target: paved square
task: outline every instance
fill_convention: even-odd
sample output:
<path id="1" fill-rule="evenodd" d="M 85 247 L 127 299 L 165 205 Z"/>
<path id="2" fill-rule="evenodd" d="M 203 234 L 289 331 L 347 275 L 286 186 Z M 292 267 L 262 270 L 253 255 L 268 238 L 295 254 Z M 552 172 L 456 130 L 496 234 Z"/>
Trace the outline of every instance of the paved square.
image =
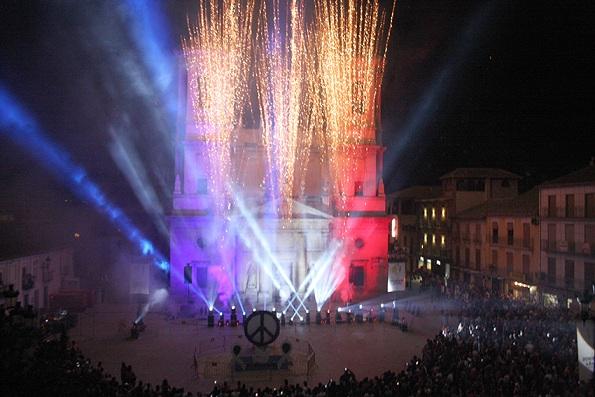
<path id="1" fill-rule="evenodd" d="M 232 357 L 232 347 L 243 333 L 243 328 L 207 328 L 205 321 L 191 320 L 167 320 L 165 314 L 149 313 L 145 319 L 146 329 L 137 340 L 127 340 L 130 325 L 135 316 L 136 308 L 129 305 L 111 306 L 103 305 L 88 311 L 80 316 L 79 324 L 70 333 L 71 337 L 94 363 L 101 361 L 104 367 L 110 374 L 119 377 L 121 361 L 131 365 L 138 379 L 153 384 L 160 383 L 165 378 L 176 387 L 184 387 L 186 391 L 210 391 L 215 378 L 199 376 L 193 366 L 193 355 L 196 350 L 201 366 L 207 356 L 218 355 Z M 286 339 L 308 340 L 314 350 L 316 365 L 308 376 L 292 376 L 286 371 L 274 372 L 266 371 L 252 372 L 216 380 L 220 383 L 226 380 L 234 383 L 239 380 L 254 387 L 280 385 L 286 377 L 292 383 L 307 381 L 312 384 L 339 377 L 346 366 L 360 378 L 380 375 L 387 370 L 400 371 L 414 354 L 420 354 L 426 340 L 434 336 L 440 329 L 440 316 L 430 315 L 415 317 L 404 313 L 410 325 L 409 332 L 405 332 L 387 323 L 326 325 L 282 326 L 279 341 Z"/>

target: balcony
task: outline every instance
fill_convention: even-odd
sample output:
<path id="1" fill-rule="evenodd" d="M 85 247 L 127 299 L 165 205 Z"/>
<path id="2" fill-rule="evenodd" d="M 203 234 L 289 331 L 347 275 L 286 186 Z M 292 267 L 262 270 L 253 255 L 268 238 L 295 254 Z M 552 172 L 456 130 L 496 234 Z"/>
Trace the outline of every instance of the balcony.
<path id="1" fill-rule="evenodd" d="M 499 239 L 497 243 L 491 242 L 492 247 L 493 246 L 503 247 L 515 249 L 533 250 L 534 246 L 534 239 L 527 240 L 520 238 L 512 240 L 512 244 L 509 244 L 510 241 L 507 239 Z"/>
<path id="2" fill-rule="evenodd" d="M 557 207 L 551 209 L 547 207 L 542 207 L 540 211 L 540 217 L 547 219 L 576 219 L 585 218 L 585 214 L 584 207 L 580 206 L 576 206 L 568 208 L 565 207 Z"/>
<path id="3" fill-rule="evenodd" d="M 547 252 L 555 254 L 563 254 L 576 256 L 580 256 L 595 257 L 595 244 L 583 243 L 578 243 L 571 241 L 559 240 L 561 241 L 541 240 L 541 249 Z"/>

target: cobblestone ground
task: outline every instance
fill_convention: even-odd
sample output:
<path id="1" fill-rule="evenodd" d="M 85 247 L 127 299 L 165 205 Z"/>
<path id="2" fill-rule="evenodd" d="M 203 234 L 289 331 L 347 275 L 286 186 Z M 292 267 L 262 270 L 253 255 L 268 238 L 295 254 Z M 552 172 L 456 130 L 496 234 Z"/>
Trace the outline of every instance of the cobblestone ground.
<path id="1" fill-rule="evenodd" d="M 165 377 L 170 384 L 193 392 L 210 390 L 215 379 L 199 376 L 193 366 L 194 351 L 200 359 L 217 351 L 217 347 L 211 345 L 223 343 L 219 352 L 231 356 L 232 340 L 243 334 L 242 328 L 207 328 L 205 321 L 191 320 L 168 320 L 162 313 L 149 313 L 145 319 L 147 328 L 138 340 L 127 340 L 130 325 L 137 308 L 129 305 L 99 305 L 81 315 L 77 327 L 71 330 L 71 337 L 94 363 L 101 361 L 105 369 L 111 374 L 118 377 L 121 362 L 132 365 L 138 379 L 153 384 L 160 383 Z M 360 378 L 380 375 L 387 370 L 400 371 L 414 354 L 420 354 L 426 339 L 433 337 L 440 330 L 441 320 L 434 306 L 427 299 L 420 303 L 423 311 L 418 317 L 402 312 L 409 324 L 409 332 L 404 332 L 388 323 L 324 325 L 285 326 L 281 330 L 280 339 L 292 337 L 309 341 L 315 353 L 316 365 L 308 376 L 290 376 L 288 372 L 254 372 L 240 376 L 229 376 L 225 379 L 217 379 L 218 383 L 240 381 L 256 387 L 268 385 L 273 386 L 282 384 L 286 377 L 292 383 L 307 381 L 312 384 L 339 377 L 346 366 Z"/>

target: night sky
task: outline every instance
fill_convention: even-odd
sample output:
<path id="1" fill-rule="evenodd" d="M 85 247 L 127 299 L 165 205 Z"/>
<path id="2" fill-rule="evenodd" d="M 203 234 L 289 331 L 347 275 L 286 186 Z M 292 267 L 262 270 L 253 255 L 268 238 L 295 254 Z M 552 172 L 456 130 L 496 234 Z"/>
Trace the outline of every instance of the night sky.
<path id="1" fill-rule="evenodd" d="M 584 2 L 421 0 L 399 0 L 392 34 L 383 89 L 382 138 L 387 148 L 384 173 L 387 192 L 415 184 L 436 183 L 439 176 L 457 167 L 501 167 L 524 176 L 524 188 L 585 166 L 595 153 L 593 59 L 594 25 Z M 112 134 L 124 135 L 135 148 L 166 210 L 173 184 L 173 156 L 165 141 L 168 133 L 173 137 L 176 125 L 163 119 L 163 102 L 147 84 L 149 73 L 142 68 L 141 54 L 135 46 L 119 1 L 29 1 L 13 0 L 0 3 L 0 82 L 19 98 L 55 142 L 64 147 L 114 201 L 142 222 L 147 222 L 129 184 L 109 153 Z M 0 210 L 48 208 L 56 214 L 72 205 L 83 205 L 27 153 L 13 144 L 7 135 L 0 133 Z M 161 4 L 170 31 L 165 40 L 172 56 L 185 29 L 186 15 L 195 13 L 196 1 L 170 1 Z"/>

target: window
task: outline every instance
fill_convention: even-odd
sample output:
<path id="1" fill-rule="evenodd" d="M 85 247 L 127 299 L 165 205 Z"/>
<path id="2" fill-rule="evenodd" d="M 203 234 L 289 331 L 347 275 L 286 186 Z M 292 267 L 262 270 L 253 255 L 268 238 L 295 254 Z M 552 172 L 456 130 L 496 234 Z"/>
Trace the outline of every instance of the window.
<path id="1" fill-rule="evenodd" d="M 565 224 L 565 238 L 568 248 L 568 252 L 572 252 L 571 253 L 575 251 L 575 241 L 574 224 Z"/>
<path id="2" fill-rule="evenodd" d="M 507 244 L 509 245 L 513 245 L 514 239 L 514 233 L 513 224 L 512 222 L 508 222 L 507 225 Z"/>
<path id="3" fill-rule="evenodd" d="M 548 282 L 551 284 L 555 284 L 556 280 L 556 259 L 552 257 L 548 257 Z"/>
<path id="4" fill-rule="evenodd" d="M 513 273 L 514 269 L 513 260 L 513 253 L 511 252 L 507 252 L 506 255 L 507 273 L 509 274 Z"/>
<path id="5" fill-rule="evenodd" d="M 469 248 L 465 248 L 465 267 L 469 267 L 470 265 L 470 250 Z"/>
<path id="6" fill-rule="evenodd" d="M 530 276 L 530 259 L 529 255 L 525 254 L 523 254 L 522 257 L 522 271 L 525 276 L 528 277 Z"/>
<path id="7" fill-rule="evenodd" d="M 475 262 L 476 270 L 480 270 L 481 264 L 481 253 L 480 249 L 476 249 L 475 252 Z"/>
<path id="8" fill-rule="evenodd" d="M 492 250 L 492 264 L 494 268 L 497 268 L 498 266 L 498 251 L 496 250 Z"/>
<path id="9" fill-rule="evenodd" d="M 360 287 L 364 286 L 364 267 L 362 266 L 353 266 L 352 264 L 350 271 L 350 277 L 349 281 L 355 286 Z"/>
<path id="10" fill-rule="evenodd" d="M 492 243 L 497 244 L 498 242 L 498 224 L 497 222 L 493 222 L 492 225 Z"/>
<path id="11" fill-rule="evenodd" d="M 526 248 L 531 248 L 530 245 L 530 224 L 528 223 L 523 223 L 523 247 Z"/>
<path id="12" fill-rule="evenodd" d="M 584 238 L 585 246 L 583 249 L 583 253 L 590 254 L 595 254 L 595 224 L 585 224 L 584 229 Z"/>
<path id="13" fill-rule="evenodd" d="M 556 215 L 556 196 L 554 195 L 548 195 L 548 202 L 547 215 L 550 217 L 555 217 Z"/>
<path id="14" fill-rule="evenodd" d="M 595 193 L 589 193 L 585 194 L 585 217 L 590 218 L 595 218 Z"/>
<path id="15" fill-rule="evenodd" d="M 547 231 L 548 235 L 547 248 L 550 250 L 555 250 L 556 246 L 556 224 L 548 224 Z"/>
<path id="16" fill-rule="evenodd" d="M 206 178 L 198 178 L 197 181 L 197 186 L 196 193 L 199 194 L 203 195 L 208 194 L 208 183 Z"/>
<path id="17" fill-rule="evenodd" d="M 565 282 L 567 287 L 573 287 L 574 285 L 574 261 L 572 260 L 566 260 L 565 263 L 564 272 L 564 276 Z"/>
<path id="18" fill-rule="evenodd" d="M 427 208 L 423 208 L 423 215 L 424 219 L 427 219 L 428 217 L 428 210 Z"/>
<path id="19" fill-rule="evenodd" d="M 440 243 L 443 248 L 445 245 L 445 235 L 441 235 L 441 239 Z"/>
<path id="20" fill-rule="evenodd" d="M 427 244 L 428 240 L 428 234 L 426 233 L 424 233 L 423 242 Z"/>
<path id="21" fill-rule="evenodd" d="M 363 182 L 361 181 L 356 181 L 354 184 L 354 195 L 357 196 L 362 196 L 364 195 L 363 188 Z"/>
<path id="22" fill-rule="evenodd" d="M 432 234 L 432 244 L 435 245 L 436 243 L 436 235 L 434 234 Z"/>
<path id="23" fill-rule="evenodd" d="M 485 191 L 485 181 L 482 179 L 461 179 L 456 181 L 456 191 Z"/>
<path id="24" fill-rule="evenodd" d="M 481 242 L 481 223 L 480 225 L 479 223 L 475 225 L 475 239 L 477 242 Z"/>
<path id="25" fill-rule="evenodd" d="M 590 289 L 595 281 L 595 263 L 591 263 L 585 262 L 584 265 L 584 289 Z"/>
<path id="26" fill-rule="evenodd" d="M 459 266 L 460 266 L 460 248 L 461 247 L 457 246 L 455 251 L 455 255 L 456 265 Z"/>
<path id="27" fill-rule="evenodd" d="M 568 217 L 574 217 L 575 215 L 575 210 L 574 195 L 572 194 L 567 194 L 565 197 L 565 216 Z"/>
<path id="28" fill-rule="evenodd" d="M 442 207 L 441 212 L 441 219 L 444 221 L 446 218 L 446 208 L 444 207 Z"/>
<path id="29" fill-rule="evenodd" d="M 436 216 L 436 210 L 437 209 L 433 208 L 431 210 L 431 216 L 432 220 L 435 220 Z"/>
<path id="30" fill-rule="evenodd" d="M 510 186 L 510 181 L 507 179 L 503 179 L 501 183 L 501 187 L 505 188 L 509 188 Z"/>

